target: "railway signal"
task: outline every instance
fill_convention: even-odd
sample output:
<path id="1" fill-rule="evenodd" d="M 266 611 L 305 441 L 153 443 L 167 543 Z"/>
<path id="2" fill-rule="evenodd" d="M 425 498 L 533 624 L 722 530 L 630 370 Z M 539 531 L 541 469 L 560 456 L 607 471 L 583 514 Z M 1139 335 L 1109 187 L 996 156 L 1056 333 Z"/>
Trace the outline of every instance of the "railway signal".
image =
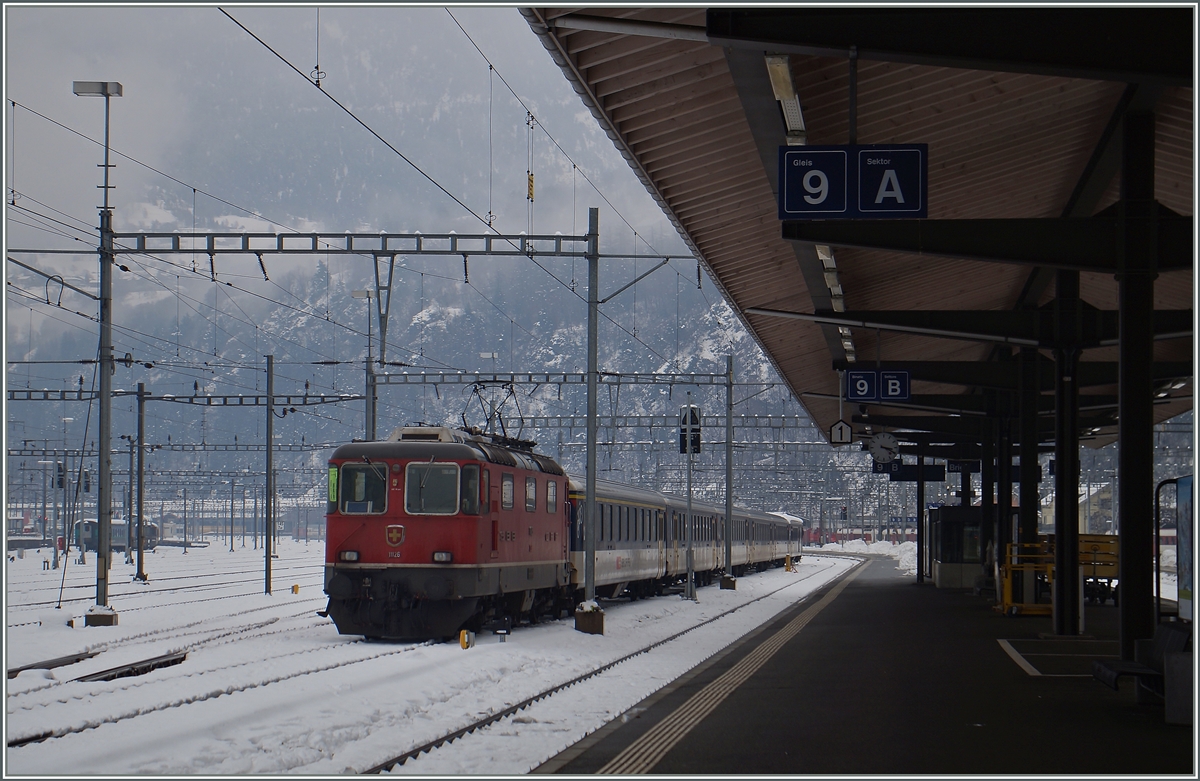
<path id="1" fill-rule="evenodd" d="M 684 454 L 701 452 L 701 412 L 698 406 L 689 404 L 680 408 L 679 415 L 679 453 Z"/>

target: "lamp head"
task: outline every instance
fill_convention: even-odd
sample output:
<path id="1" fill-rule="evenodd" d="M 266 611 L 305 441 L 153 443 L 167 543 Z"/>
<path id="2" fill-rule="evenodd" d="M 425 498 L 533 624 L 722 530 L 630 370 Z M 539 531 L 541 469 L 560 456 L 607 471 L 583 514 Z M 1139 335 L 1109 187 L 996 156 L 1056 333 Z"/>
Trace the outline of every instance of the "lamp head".
<path id="1" fill-rule="evenodd" d="M 73 81 L 73 91 L 76 96 L 89 96 L 108 97 L 115 96 L 119 97 L 123 95 L 123 88 L 121 83 L 117 82 L 87 81 Z"/>

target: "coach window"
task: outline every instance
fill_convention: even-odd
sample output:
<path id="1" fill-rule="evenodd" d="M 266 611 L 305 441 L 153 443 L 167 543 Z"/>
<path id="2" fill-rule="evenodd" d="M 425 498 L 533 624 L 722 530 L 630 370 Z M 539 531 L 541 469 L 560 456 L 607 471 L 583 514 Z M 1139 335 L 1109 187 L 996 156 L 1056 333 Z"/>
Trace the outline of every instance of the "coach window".
<path id="1" fill-rule="evenodd" d="M 535 477 L 527 477 L 525 481 L 525 511 L 532 512 L 536 511 L 537 487 L 537 481 Z"/>
<path id="2" fill-rule="evenodd" d="M 459 511 L 459 489 L 460 485 L 459 466 L 453 463 L 410 462 L 406 467 L 405 490 L 405 509 L 408 514 L 431 515 L 452 515 Z"/>
<path id="3" fill-rule="evenodd" d="M 480 510 L 480 469 L 478 465 L 464 465 L 461 470 L 461 511 L 465 514 L 478 515 Z"/>
<path id="4" fill-rule="evenodd" d="M 380 463 L 347 463 L 342 466 L 340 492 L 340 509 L 343 514 L 383 514 L 386 510 L 387 486 L 387 465 Z"/>
<path id="5" fill-rule="evenodd" d="M 546 512 L 553 514 L 558 511 L 557 502 L 557 483 L 553 480 L 549 480 L 546 485 Z"/>
<path id="6" fill-rule="evenodd" d="M 501 503 L 502 509 L 509 510 L 514 508 L 515 480 L 513 474 L 502 474 L 501 499 Z"/>

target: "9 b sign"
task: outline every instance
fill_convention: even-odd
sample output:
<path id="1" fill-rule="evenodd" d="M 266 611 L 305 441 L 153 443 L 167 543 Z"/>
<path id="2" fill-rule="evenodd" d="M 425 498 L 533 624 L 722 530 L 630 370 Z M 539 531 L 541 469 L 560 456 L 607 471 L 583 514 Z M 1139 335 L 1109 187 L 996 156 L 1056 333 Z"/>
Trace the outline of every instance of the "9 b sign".
<path id="1" fill-rule="evenodd" d="M 910 373 L 906 371 L 886 371 L 860 370 L 846 372 L 846 387 L 845 400 L 853 402 L 878 401 L 910 401 Z"/>

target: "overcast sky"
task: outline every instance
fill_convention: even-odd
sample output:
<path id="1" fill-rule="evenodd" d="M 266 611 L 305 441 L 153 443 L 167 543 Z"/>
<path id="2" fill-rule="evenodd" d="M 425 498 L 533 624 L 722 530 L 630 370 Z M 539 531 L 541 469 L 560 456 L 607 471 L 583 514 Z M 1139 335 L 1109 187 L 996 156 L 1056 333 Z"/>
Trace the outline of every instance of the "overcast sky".
<path id="1" fill-rule="evenodd" d="M 262 43 L 214 6 L 184 7 L 47 6 L 5 5 L 6 237 L 9 249 L 75 248 L 84 254 L 16 257 L 85 290 L 97 290 L 96 233 L 104 122 L 104 100 L 72 95 L 73 80 L 119 81 L 125 94 L 110 101 L 114 227 L 118 232 L 288 230 L 481 233 L 490 209 L 498 232 L 586 233 L 588 207 L 599 206 L 603 252 L 687 254 L 682 242 L 582 103 L 515 7 L 324 7 L 305 7 L 269 6 L 224 8 Z M 6 298 L 7 360 L 82 359 L 95 351 L 95 324 L 71 312 L 96 312 L 94 303 L 67 290 L 59 307 L 36 302 L 45 295 L 46 281 L 8 263 L 5 277 L 15 285 Z M 158 305 L 164 318 L 176 319 L 175 287 L 193 285 L 195 300 L 213 300 L 203 255 L 195 275 L 189 258 L 115 277 L 116 323 L 142 303 Z M 20 366 L 18 384 L 10 364 L 9 385 L 57 388 L 80 374 L 79 367 Z M 690 285 L 700 307 L 718 298 L 712 287 L 696 295 L 694 262 L 676 262 L 680 286 L 663 271 L 650 280 L 672 291 Z M 250 289 L 260 276 L 254 257 L 220 259 L 218 272 Z M 314 261 L 267 259 L 274 282 L 310 272 Z M 348 287 L 366 287 L 371 276 L 364 258 L 358 265 L 330 266 Z M 461 259 L 414 259 L 408 265 L 453 277 L 461 272 Z M 631 272 L 614 263 L 604 269 L 609 289 Z M 532 211 L 526 199 L 526 171 L 533 167 L 537 192 Z M 308 78 L 318 63 L 323 74 L 319 91 Z M 359 119 L 410 160 L 411 164 L 359 124 Z M 250 312 L 254 299 L 221 304 Z M 118 332 L 116 355 L 142 348 L 123 344 Z M 517 329 L 538 330 L 513 313 Z M 158 273 L 158 288 L 144 279 Z M 538 123 L 531 130 L 526 106 Z"/>
<path id="2" fill-rule="evenodd" d="M 216 7 L 183 8 L 6 6 L 6 98 L 99 141 L 103 126 L 103 101 L 73 96 L 70 84 L 77 79 L 121 81 L 125 96 L 112 100 L 112 147 L 186 183 L 182 186 L 119 158 L 113 174 L 117 229 L 148 229 L 184 219 L 173 199 L 190 208 L 192 186 L 297 228 L 431 230 L 434 226 L 414 224 L 416 214 L 455 223 L 442 229 L 479 230 L 479 223 Z M 235 7 L 225 9 L 305 75 L 321 64 L 323 88 L 480 216 L 492 207 L 502 232 L 527 228 L 524 182 L 531 136 L 538 184 L 534 229 L 570 229 L 571 199 L 576 201 L 576 224 L 599 199 L 578 174 L 573 194 L 571 163 L 542 132 L 527 132 L 526 114 L 500 79 L 506 80 L 587 175 L 597 178 L 615 204 L 641 189 L 515 8 L 452 8 L 465 34 L 445 8 L 323 8 L 317 38 L 317 8 Z M 98 146 L 9 104 L 6 185 L 90 222 L 95 220 Z M 640 202 L 620 206 L 640 230 L 650 230 L 656 214 L 636 216 L 650 201 L 643 194 Z M 232 209 L 200 196 L 195 209 L 199 224 Z M 493 75 L 471 38 L 497 67 Z M 355 213 L 359 224 L 345 224 L 343 212 Z"/>

